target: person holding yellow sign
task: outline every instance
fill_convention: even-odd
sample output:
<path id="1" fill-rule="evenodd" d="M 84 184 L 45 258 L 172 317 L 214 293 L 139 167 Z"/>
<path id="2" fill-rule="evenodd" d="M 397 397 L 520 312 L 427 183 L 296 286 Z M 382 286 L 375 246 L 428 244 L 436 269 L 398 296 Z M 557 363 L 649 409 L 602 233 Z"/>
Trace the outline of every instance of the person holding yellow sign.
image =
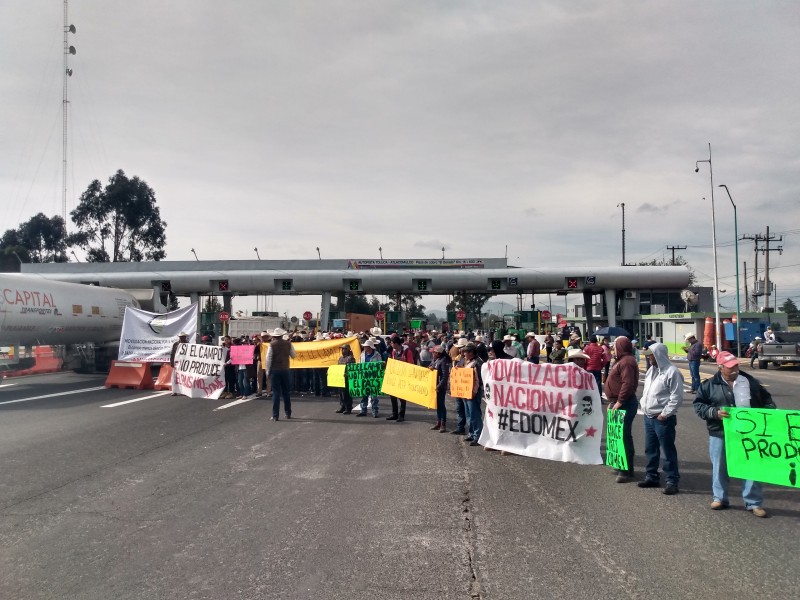
<path id="1" fill-rule="evenodd" d="M 477 348 L 473 343 L 467 343 L 463 350 L 464 356 L 464 366 L 459 368 L 466 368 L 473 369 L 473 385 L 470 398 L 466 399 L 465 403 L 468 429 L 468 435 L 463 439 L 470 442 L 469 446 L 478 446 L 478 440 L 481 434 L 483 426 L 483 422 L 481 410 L 482 391 L 482 383 L 480 370 L 483 363 L 477 356 Z"/>

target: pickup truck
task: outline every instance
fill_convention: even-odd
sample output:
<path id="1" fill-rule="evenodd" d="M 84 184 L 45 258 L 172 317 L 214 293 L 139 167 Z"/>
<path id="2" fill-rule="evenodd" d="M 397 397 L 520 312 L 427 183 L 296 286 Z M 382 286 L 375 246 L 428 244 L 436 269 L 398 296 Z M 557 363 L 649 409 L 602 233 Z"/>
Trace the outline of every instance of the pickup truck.
<path id="1" fill-rule="evenodd" d="M 761 344 L 758 356 L 758 361 L 759 369 L 767 369 L 770 362 L 779 367 L 784 364 L 791 363 L 800 364 L 800 332 L 775 332 L 775 342 L 765 342 Z"/>

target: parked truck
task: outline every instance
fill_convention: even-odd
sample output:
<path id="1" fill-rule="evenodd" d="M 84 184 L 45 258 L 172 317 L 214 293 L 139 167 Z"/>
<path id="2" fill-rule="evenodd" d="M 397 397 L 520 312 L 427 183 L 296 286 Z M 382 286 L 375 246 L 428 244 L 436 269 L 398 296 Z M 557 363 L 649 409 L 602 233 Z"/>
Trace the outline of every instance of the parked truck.
<path id="1" fill-rule="evenodd" d="M 800 364 L 800 332 L 775 332 L 775 342 L 766 342 L 762 343 L 759 351 L 758 360 L 759 369 L 768 369 L 769 362 L 779 367 L 784 364 Z"/>

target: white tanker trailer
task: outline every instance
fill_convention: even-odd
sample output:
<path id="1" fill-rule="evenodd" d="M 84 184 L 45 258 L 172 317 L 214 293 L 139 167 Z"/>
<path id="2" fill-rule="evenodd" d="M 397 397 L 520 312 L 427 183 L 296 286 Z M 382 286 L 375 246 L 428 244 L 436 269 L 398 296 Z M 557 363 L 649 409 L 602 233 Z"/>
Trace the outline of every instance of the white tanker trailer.
<path id="1" fill-rule="evenodd" d="M 72 352 L 62 352 L 61 356 L 68 367 L 94 369 L 95 362 L 105 363 L 109 358 L 115 358 L 126 306 L 139 308 L 139 303 L 134 296 L 125 290 L 53 281 L 34 274 L 0 274 L 0 347 L 10 347 L 1 359 L 7 364 L 20 363 L 20 347 L 44 345 L 58 346 L 75 345 Z"/>

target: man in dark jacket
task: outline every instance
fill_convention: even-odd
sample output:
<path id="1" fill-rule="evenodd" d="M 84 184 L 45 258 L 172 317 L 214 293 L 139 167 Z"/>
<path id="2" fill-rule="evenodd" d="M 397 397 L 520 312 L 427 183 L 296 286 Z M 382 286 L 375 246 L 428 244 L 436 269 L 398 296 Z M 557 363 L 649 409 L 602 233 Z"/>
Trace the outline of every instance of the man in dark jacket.
<path id="1" fill-rule="evenodd" d="M 720 352 L 717 357 L 716 362 L 720 371 L 701 384 L 693 404 L 696 414 L 706 421 L 709 434 L 709 448 L 712 465 L 712 488 L 713 500 L 710 506 L 712 510 L 720 510 L 729 507 L 728 492 L 729 477 L 727 470 L 723 424 L 723 420 L 729 417 L 728 407 L 776 408 L 769 392 L 754 378 L 746 373 L 739 371 L 739 359 L 729 352 Z M 742 495 L 746 509 L 758 517 L 767 517 L 767 511 L 762 508 L 763 492 L 760 482 L 745 480 L 742 490 Z"/>
<path id="2" fill-rule="evenodd" d="M 700 385 L 700 362 L 702 358 L 704 348 L 702 343 L 697 340 L 694 333 L 687 333 L 684 338 L 689 346 L 687 350 L 687 357 L 689 369 L 691 376 L 691 389 L 692 393 L 696 393 Z"/>
<path id="3" fill-rule="evenodd" d="M 626 483 L 632 480 L 634 473 L 633 465 L 634 451 L 634 446 L 632 434 L 632 423 L 637 413 L 638 403 L 636 396 L 639 376 L 639 369 L 633 354 L 633 347 L 631 341 L 626 337 L 622 336 L 615 339 L 615 350 L 616 360 L 610 372 L 605 385 L 606 395 L 609 401 L 609 410 L 625 409 L 625 415 L 623 425 L 623 439 L 627 460 L 628 471 L 617 471 L 616 483 Z"/>
<path id="4" fill-rule="evenodd" d="M 272 421 L 279 421 L 280 402 L 283 397 L 285 415 L 288 420 L 292 414 L 290 394 L 290 359 L 296 356 L 295 350 L 290 341 L 283 339 L 288 334 L 283 328 L 276 328 L 272 333 L 272 339 L 267 351 L 265 368 L 271 379 L 273 399 Z"/>

